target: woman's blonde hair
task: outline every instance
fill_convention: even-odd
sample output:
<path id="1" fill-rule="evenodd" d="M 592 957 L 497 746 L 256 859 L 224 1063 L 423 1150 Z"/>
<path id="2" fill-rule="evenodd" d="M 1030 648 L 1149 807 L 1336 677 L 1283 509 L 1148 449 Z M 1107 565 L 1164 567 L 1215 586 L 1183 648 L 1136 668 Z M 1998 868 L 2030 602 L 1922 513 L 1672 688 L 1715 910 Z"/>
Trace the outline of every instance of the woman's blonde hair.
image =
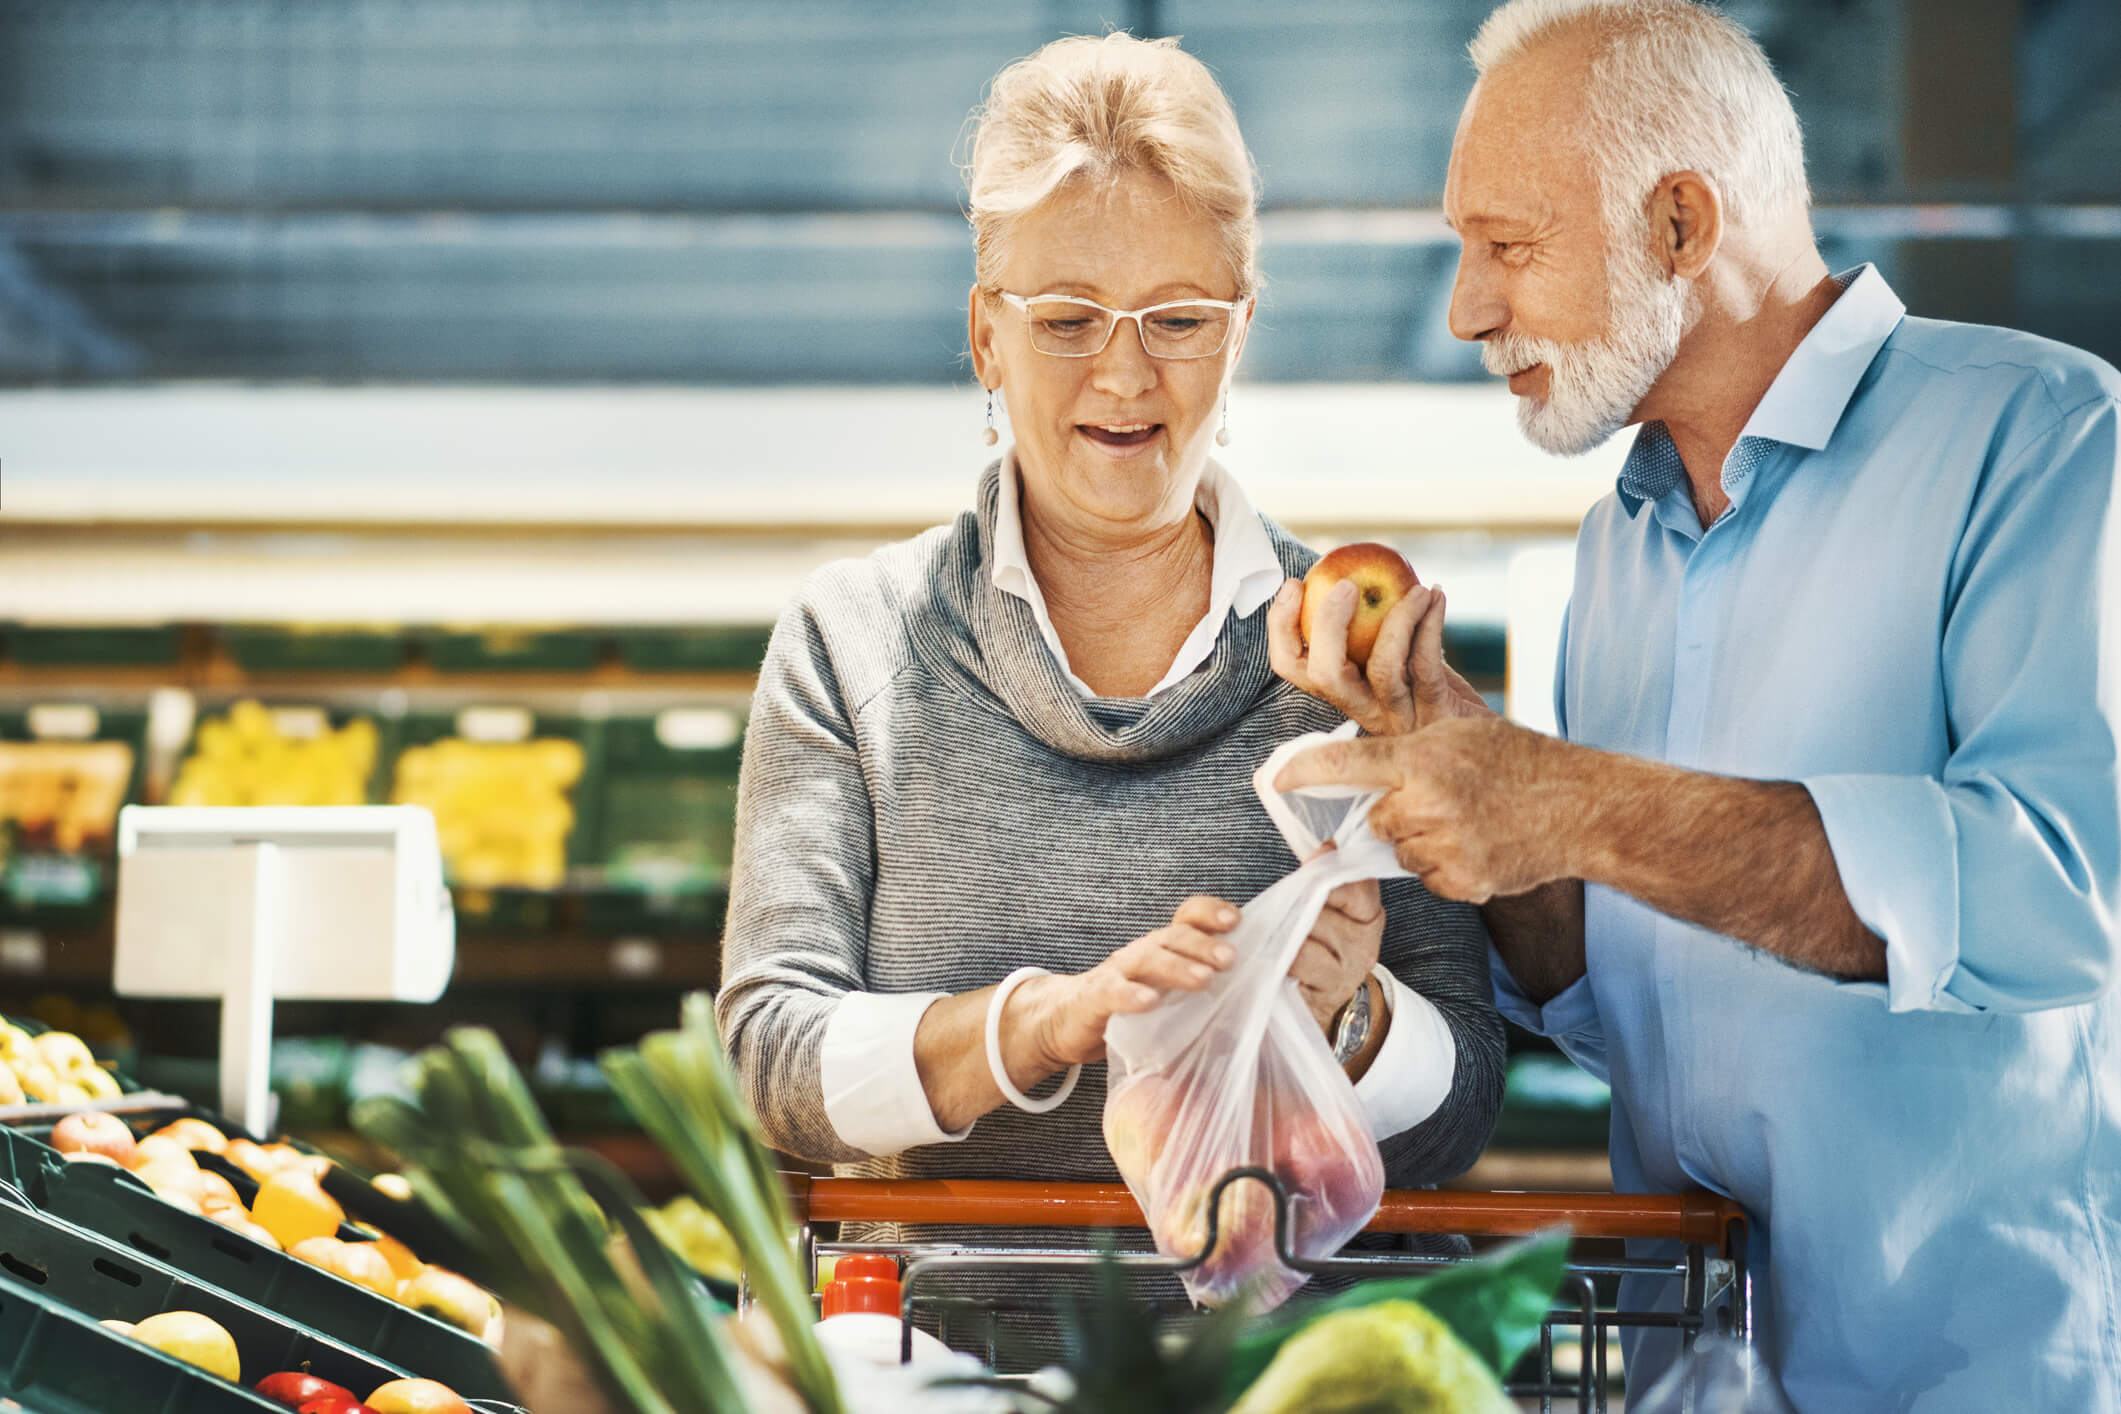
<path id="1" fill-rule="evenodd" d="M 1258 291 L 1257 180 L 1229 101 L 1205 65 L 1179 48 L 1175 37 L 1144 41 L 1116 32 L 1059 39 L 1003 69 L 990 84 L 985 104 L 974 113 L 969 160 L 964 164 L 978 284 L 993 295 L 1013 223 L 1071 181 L 1110 181 L 1129 173 L 1144 172 L 1168 181 L 1184 204 L 1215 221 L 1242 299 Z"/>

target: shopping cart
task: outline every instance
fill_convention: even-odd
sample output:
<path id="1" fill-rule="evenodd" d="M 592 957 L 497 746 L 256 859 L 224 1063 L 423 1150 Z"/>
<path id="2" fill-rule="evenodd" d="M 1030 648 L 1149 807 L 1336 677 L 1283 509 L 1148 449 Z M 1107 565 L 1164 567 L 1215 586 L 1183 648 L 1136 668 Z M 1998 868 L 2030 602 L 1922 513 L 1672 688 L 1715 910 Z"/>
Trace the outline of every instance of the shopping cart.
<path id="1" fill-rule="evenodd" d="M 1506 1386 L 1512 1396 L 1538 1399 L 1544 1412 L 1563 1399 L 1583 1414 L 1606 1411 L 1610 1335 L 1625 1327 L 1676 1327 L 1687 1345 L 1709 1325 L 1743 1342 L 1751 1339 L 1751 1285 L 1745 1262 L 1745 1214 L 1737 1204 L 1711 1194 L 1653 1195 L 1388 1190 L 1366 1231 L 1375 1233 L 1515 1237 L 1566 1227 L 1579 1239 L 1638 1239 L 1678 1245 L 1678 1258 L 1586 1257 L 1569 1263 L 1561 1301 L 1542 1324 L 1536 1373 Z M 1262 1182 L 1274 1195 L 1278 1254 L 1295 1271 L 1365 1277 L 1414 1274 L 1463 1260 L 1455 1256 L 1359 1251 L 1313 1262 L 1292 1256 L 1288 1195 L 1265 1169 L 1238 1169 L 1222 1177 L 1206 1207 L 1211 1222 L 1204 1251 L 1188 1261 L 1141 1253 L 1104 1254 L 1082 1248 L 820 1241 L 814 1224 L 867 1222 L 1029 1228 L 1141 1229 L 1145 1218 L 1130 1192 L 1121 1184 L 966 1180 L 875 1180 L 786 1174 L 801 1228 L 801 1258 L 814 1285 L 819 1258 L 878 1252 L 902 1259 L 902 1359 L 910 1359 L 913 1324 L 923 1314 L 935 1320 L 946 1342 L 964 1348 L 961 1321 L 968 1315 L 983 1323 L 987 1358 L 993 1364 L 1000 1315 L 1034 1308 L 923 1295 L 923 1281 L 946 1273 L 1039 1271 L 1086 1267 L 1109 1257 L 1131 1272 L 1175 1274 L 1205 1260 L 1217 1239 L 1214 1222 L 1223 1188 L 1239 1182 Z M 1623 1277 L 1650 1278 L 1679 1297 L 1671 1309 L 1622 1308 L 1615 1283 Z M 1572 1376 L 1556 1370 L 1556 1328 L 1575 1328 L 1581 1357 Z"/>

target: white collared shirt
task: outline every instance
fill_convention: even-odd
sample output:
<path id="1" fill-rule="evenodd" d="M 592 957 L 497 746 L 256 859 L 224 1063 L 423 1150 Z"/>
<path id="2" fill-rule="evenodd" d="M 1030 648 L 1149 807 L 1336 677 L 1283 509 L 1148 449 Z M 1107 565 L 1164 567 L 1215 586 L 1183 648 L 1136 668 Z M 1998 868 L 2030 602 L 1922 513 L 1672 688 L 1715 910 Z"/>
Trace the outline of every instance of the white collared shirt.
<path id="1" fill-rule="evenodd" d="M 880 1157 L 920 1145 L 963 1140 L 973 1127 L 947 1132 L 937 1123 L 914 1061 L 914 1039 L 923 1014 L 944 993 L 850 993 L 836 1004 L 821 1045 L 821 1090 L 827 1116 L 843 1143 Z M 1228 615 L 1249 616 L 1273 597 L 1286 575 L 1260 517 L 1233 477 L 1210 459 L 1196 491 L 1196 505 L 1209 521 L 1215 538 L 1209 607 L 1149 697 L 1184 679 L 1210 657 Z M 1355 1088 L 1376 1137 L 1381 1140 L 1409 1129 L 1442 1107 L 1455 1079 L 1456 1041 L 1439 1009 L 1380 965 L 1374 972 L 1386 992 L 1390 1029 L 1369 1070 Z M 1085 698 L 1097 695 L 1071 671 L 1025 551 L 1014 448 L 1001 461 L 992 582 L 1028 603 L 1053 658 Z"/>
<path id="2" fill-rule="evenodd" d="M 1287 575 L 1256 510 L 1233 477 L 1211 459 L 1205 464 L 1194 503 L 1210 524 L 1214 544 L 1209 607 L 1179 649 L 1167 672 L 1144 696 L 1151 697 L 1183 680 L 1210 658 L 1228 616 L 1246 618 L 1272 599 Z M 1048 614 L 1044 596 L 1032 572 L 1024 540 L 1016 459 L 1013 446 L 1001 459 L 992 580 L 997 588 L 1028 603 L 1046 646 L 1072 686 L 1086 698 L 1097 695 L 1073 670 Z"/>

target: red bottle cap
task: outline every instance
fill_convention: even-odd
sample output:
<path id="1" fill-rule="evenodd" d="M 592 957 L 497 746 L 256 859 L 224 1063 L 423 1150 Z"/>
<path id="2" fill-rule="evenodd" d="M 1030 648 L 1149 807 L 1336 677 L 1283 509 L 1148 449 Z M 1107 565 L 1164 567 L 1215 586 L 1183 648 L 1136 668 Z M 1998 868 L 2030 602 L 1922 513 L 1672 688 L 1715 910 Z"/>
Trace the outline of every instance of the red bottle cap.
<path id="1" fill-rule="evenodd" d="M 896 1261 L 884 1254 L 854 1254 L 839 1259 L 833 1268 L 833 1279 L 826 1284 L 821 1295 L 821 1317 L 826 1318 L 851 1312 L 869 1312 L 897 1317 L 901 1315 L 901 1289 Z"/>

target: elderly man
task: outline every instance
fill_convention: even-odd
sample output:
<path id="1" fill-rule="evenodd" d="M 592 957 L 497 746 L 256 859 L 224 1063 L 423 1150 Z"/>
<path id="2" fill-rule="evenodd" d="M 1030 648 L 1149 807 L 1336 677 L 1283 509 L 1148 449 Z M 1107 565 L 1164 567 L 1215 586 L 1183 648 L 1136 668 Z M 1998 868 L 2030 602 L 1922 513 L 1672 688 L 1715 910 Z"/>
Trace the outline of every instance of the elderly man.
<path id="1" fill-rule="evenodd" d="M 1457 132 L 1444 199 L 1463 246 L 1450 319 L 1518 397 L 1522 430 L 1546 450 L 1573 455 L 1641 423 L 1616 489 L 1584 521 L 1555 694 L 1561 741 L 1496 719 L 1442 661 L 1443 592 L 1418 588 L 1389 619 L 1365 675 L 1344 658 L 1349 591 L 1305 651 L 1294 625 L 1298 586 L 1286 584 L 1269 617 L 1278 672 L 1338 705 L 1378 737 L 1327 747 L 1291 763 L 1282 786 L 1349 781 L 1393 788 L 1372 819 L 1435 893 L 1485 903 L 1501 1007 L 1613 1085 L 1613 1177 L 1630 1191 L 1719 1190 L 1752 1212 L 1761 1346 L 1800 1410 L 2121 1411 L 2121 1019 L 2114 988 L 2121 881 L 2121 633 L 2116 371 L 2079 351 L 2013 332 L 1913 319 L 1872 267 L 1832 276 L 1814 251 L 1797 121 L 1765 58 L 1742 29 L 1685 0 L 1518 0 L 1493 14 L 1472 47 L 1479 78 Z M 1629 1351 L 1631 1379 L 1656 1375 L 1675 1342 L 1648 1335 Z"/>

